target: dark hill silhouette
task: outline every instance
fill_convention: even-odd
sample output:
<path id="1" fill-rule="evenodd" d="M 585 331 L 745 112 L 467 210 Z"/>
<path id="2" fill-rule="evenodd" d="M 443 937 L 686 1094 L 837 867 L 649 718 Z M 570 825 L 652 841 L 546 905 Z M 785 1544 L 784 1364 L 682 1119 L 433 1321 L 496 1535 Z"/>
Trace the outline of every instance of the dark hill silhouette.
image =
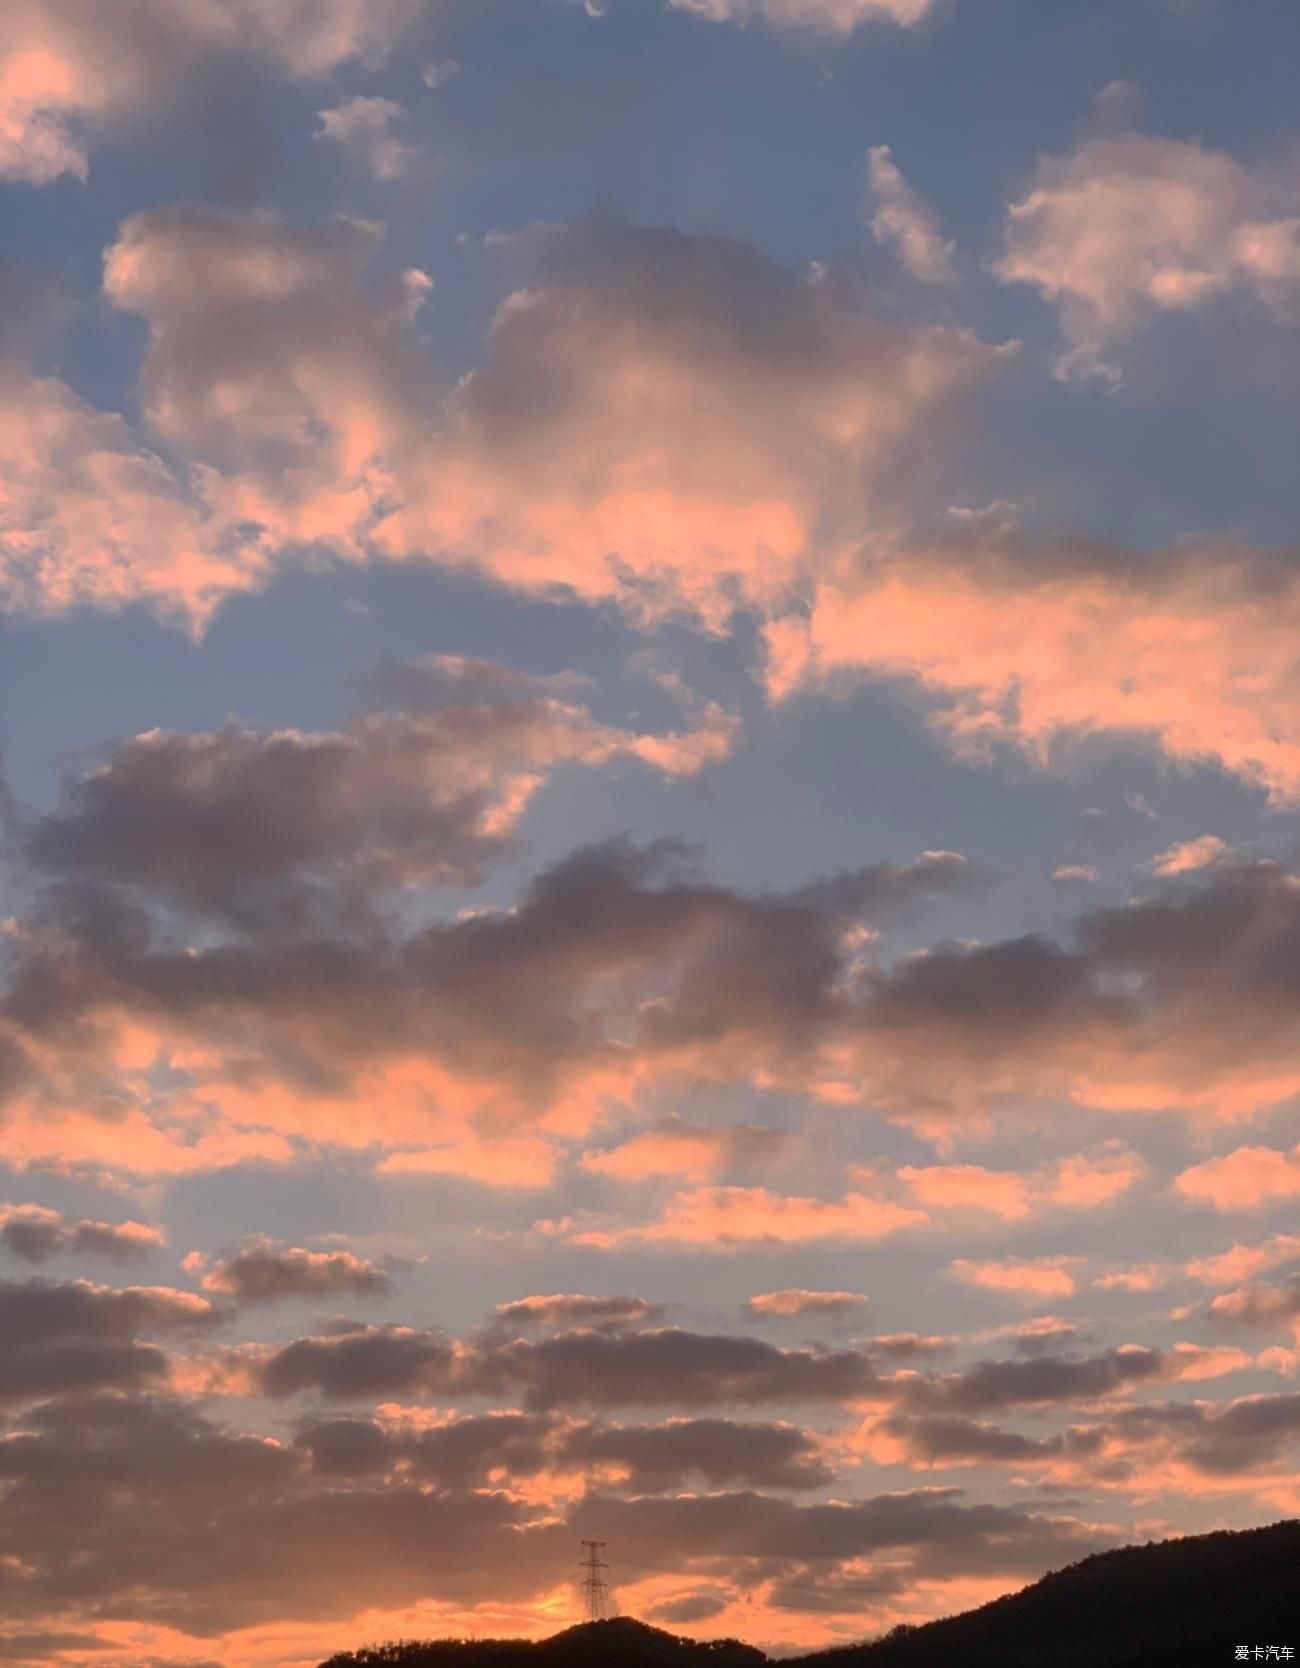
<path id="1" fill-rule="evenodd" d="M 625 1616 L 605 1621 L 581 1624 L 541 1641 L 502 1640 L 406 1642 L 368 1648 L 331 1657 L 321 1668 L 572 1668 L 694 1668 L 760 1668 L 769 1660 L 762 1651 L 734 1640 L 699 1642 L 683 1639 Z"/>
<path id="2" fill-rule="evenodd" d="M 1043 1668 L 1141 1668 L 1232 1664 L 1237 1646 L 1263 1646 L 1291 1646 L 1293 1668 L 1300 1664 L 1300 1519 L 1253 1530 L 1217 1533 L 1103 1552 L 1053 1574 L 1027 1588 L 974 1610 L 867 1644 L 824 1651 L 800 1659 L 800 1668 Z"/>
<path id="3" fill-rule="evenodd" d="M 1293 1668 L 1300 1668 L 1300 1519 L 1258 1529 L 1218 1533 L 1104 1552 L 1048 1576 L 1022 1591 L 960 1615 L 892 1633 L 876 1641 L 823 1651 L 796 1659 L 800 1668 L 1116 1668 L 1232 1664 L 1238 1647 L 1275 1646 L 1291 1647 Z M 320 1668 L 759 1668 L 769 1660 L 762 1651 L 733 1640 L 702 1643 L 684 1639 L 627 1618 L 576 1626 L 543 1641 L 459 1640 L 396 1643 L 333 1656 Z"/>

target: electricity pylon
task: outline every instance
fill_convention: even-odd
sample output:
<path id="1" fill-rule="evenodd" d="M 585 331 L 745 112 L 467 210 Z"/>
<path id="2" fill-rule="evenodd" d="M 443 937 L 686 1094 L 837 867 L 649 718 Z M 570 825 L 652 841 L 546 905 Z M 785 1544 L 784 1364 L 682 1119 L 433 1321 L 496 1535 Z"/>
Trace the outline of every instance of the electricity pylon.
<path id="1" fill-rule="evenodd" d="M 582 1589 L 586 1621 L 591 1622 L 606 1620 L 608 1613 L 608 1585 L 602 1572 L 610 1567 L 600 1556 L 606 1545 L 605 1541 L 585 1540 L 581 1542 L 585 1555 L 579 1566 L 583 1574 Z"/>

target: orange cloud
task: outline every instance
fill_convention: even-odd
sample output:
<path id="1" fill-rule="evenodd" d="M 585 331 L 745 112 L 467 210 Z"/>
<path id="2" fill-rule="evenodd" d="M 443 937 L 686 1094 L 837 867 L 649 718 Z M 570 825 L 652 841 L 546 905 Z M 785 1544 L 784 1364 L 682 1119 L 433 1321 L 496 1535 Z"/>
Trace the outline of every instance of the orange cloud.
<path id="1" fill-rule="evenodd" d="M 377 62 L 418 13 L 419 0 L 381 0 L 361 6 L 354 0 L 318 0 L 308 9 L 265 6 L 258 0 L 225 0 L 217 7 L 180 3 L 159 9 L 145 0 L 116 0 L 111 17 L 97 7 L 60 4 L 58 0 L 7 0 L 0 22 L 0 176 L 42 186 L 68 174 L 85 179 L 88 167 L 84 128 L 166 98 L 205 55 L 250 51 L 289 76 L 321 76 L 351 58 Z"/>
<path id="2" fill-rule="evenodd" d="M 705 1187 L 676 1194 L 658 1219 L 645 1224 L 620 1226 L 582 1219 L 536 1224 L 537 1230 L 560 1237 L 575 1245 L 608 1248 L 623 1244 L 695 1246 L 730 1250 L 762 1244 L 794 1245 L 824 1241 L 874 1241 L 926 1221 L 924 1213 L 850 1192 L 838 1201 L 778 1194 L 763 1187 Z"/>
<path id="3" fill-rule="evenodd" d="M 1207 835 L 1175 844 L 1151 860 L 1149 866 L 1152 873 L 1162 879 L 1207 867 L 1226 855 L 1229 849 L 1224 841 L 1216 836 Z"/>
<path id="4" fill-rule="evenodd" d="M 1212 763 L 1268 790 L 1278 803 L 1300 797 L 1300 734 L 1291 643 L 1300 618 L 1300 584 L 1266 573 L 1248 551 L 1171 552 L 1157 562 L 1107 563 L 1099 552 L 1047 545 L 1035 558 L 1013 531 L 976 524 L 948 548 L 914 549 L 868 562 L 852 577 L 826 578 L 805 621 L 789 617 L 768 628 L 768 689 L 775 699 L 798 687 L 836 686 L 856 677 L 916 681 L 940 702 L 931 720 L 961 757 L 979 757 L 995 746 L 1016 746 L 1042 766 L 1074 738 L 1109 732 L 1149 738 L 1171 759 L 1188 764 Z"/>
<path id="5" fill-rule="evenodd" d="M 1085 1260 L 1080 1257 L 1007 1258 L 1001 1261 L 978 1262 L 967 1259 L 956 1259 L 948 1266 L 959 1278 L 986 1289 L 1032 1297 L 1071 1296 L 1076 1288 L 1075 1277 L 1070 1271 Z"/>
<path id="6" fill-rule="evenodd" d="M 1132 1293 L 1143 1293 L 1153 1291 L 1164 1285 L 1172 1278 L 1175 1271 L 1164 1265 L 1155 1262 L 1110 1272 L 1092 1280 L 1092 1288 L 1099 1290 L 1120 1290 Z"/>
<path id="7" fill-rule="evenodd" d="M 615 1148 L 584 1153 L 581 1166 L 590 1173 L 634 1181 L 660 1176 L 697 1179 L 710 1178 L 734 1166 L 752 1164 L 768 1168 L 788 1152 L 796 1137 L 784 1130 L 746 1124 L 713 1126 L 692 1124 L 670 1115 Z"/>
<path id="8" fill-rule="evenodd" d="M 1241 1147 L 1226 1155 L 1186 1169 L 1174 1179 L 1174 1188 L 1189 1201 L 1208 1204 L 1221 1211 L 1259 1209 L 1273 1201 L 1300 1195 L 1300 1145 L 1287 1152 L 1263 1147 Z"/>
<path id="9" fill-rule="evenodd" d="M 757 1294 L 746 1300 L 745 1309 L 755 1317 L 795 1318 L 807 1314 L 836 1314 L 857 1310 L 868 1304 L 868 1297 L 860 1293 L 841 1291 L 815 1291 L 799 1288 Z"/>
<path id="10" fill-rule="evenodd" d="M 1234 1244 L 1228 1251 L 1189 1263 L 1185 1272 L 1189 1277 L 1209 1286 L 1231 1286 L 1250 1279 L 1257 1274 L 1292 1261 L 1300 1261 L 1300 1236 L 1278 1233 L 1256 1247 Z"/>
<path id="11" fill-rule="evenodd" d="M 1086 1209 L 1104 1206 L 1137 1183 L 1145 1168 L 1140 1159 L 1120 1142 L 1110 1142 L 1096 1153 L 1074 1155 L 1027 1173 L 996 1171 L 977 1166 L 901 1167 L 896 1173 L 923 1206 L 933 1211 L 972 1210 L 995 1215 L 1006 1221 L 1021 1220 L 1035 1211 L 1053 1207 Z"/>

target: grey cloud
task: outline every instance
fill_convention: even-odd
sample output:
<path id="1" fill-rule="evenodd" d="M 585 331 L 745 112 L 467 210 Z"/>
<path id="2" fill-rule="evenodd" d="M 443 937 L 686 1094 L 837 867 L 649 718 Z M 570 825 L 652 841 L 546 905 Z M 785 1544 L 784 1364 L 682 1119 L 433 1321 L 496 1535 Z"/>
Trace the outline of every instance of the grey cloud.
<path id="1" fill-rule="evenodd" d="M 1300 1274 L 1278 1284 L 1258 1283 L 1215 1297 L 1208 1306 L 1207 1313 L 1211 1321 L 1223 1325 L 1267 1328 L 1284 1326 L 1300 1317 Z"/>
<path id="2" fill-rule="evenodd" d="M 892 965 L 857 967 L 843 939 L 860 914 L 886 915 L 927 888 L 969 885 L 970 875 L 946 862 L 870 866 L 784 893 L 746 894 L 702 881 L 682 845 L 616 842 L 580 851 L 534 878 L 514 909 L 431 925 L 401 940 L 378 933 L 236 938 L 187 951 L 159 941 L 144 907 L 113 887 L 53 886 L 24 928 L 6 1007 L 14 1037 L 64 1041 L 69 1062 L 96 1034 L 89 1020 L 108 1006 L 180 1025 L 255 1069 L 342 1088 L 362 1065 L 391 1053 L 419 1053 L 493 1084 L 516 1109 L 539 1105 L 583 1072 L 655 1065 L 804 1083 L 830 1051 L 866 1101 L 894 1108 L 959 1109 L 1007 1093 L 1055 1093 L 1083 1067 L 1119 1070 L 1138 1044 L 1190 1097 L 1204 1096 L 1218 1074 L 1239 1072 L 1245 1034 L 1258 1058 L 1283 1057 L 1300 990 L 1300 898 L 1284 868 L 1260 862 L 1218 868 L 1198 884 L 1170 886 L 1123 909 L 1086 911 L 1065 945 L 1030 936 L 979 947 L 940 946 Z"/>
<path id="3" fill-rule="evenodd" d="M 1111 1413 L 1098 1428 L 1118 1451 L 1152 1455 L 1156 1464 L 1172 1459 L 1211 1476 L 1232 1476 L 1279 1464 L 1288 1448 L 1300 1441 L 1300 1393 L 1247 1395 L 1221 1404 L 1202 1402 L 1140 1404 Z"/>
<path id="4" fill-rule="evenodd" d="M 695 1495 L 590 1493 L 562 1523 L 551 1505 L 532 1506 L 481 1479 L 499 1468 L 525 1477 L 582 1428 L 554 1415 L 470 1416 L 433 1428 L 359 1420 L 309 1420 L 290 1444 L 226 1429 L 199 1408 L 167 1398 L 112 1395 L 33 1408 L 12 1428 L 0 1451 L 8 1495 L 0 1532 L 0 1561 L 19 1550 L 36 1572 L 4 1592 L 15 1625 L 58 1615 L 63 1626 L 91 1627 L 98 1618 L 142 1620 L 204 1634 L 300 1617 L 318 1621 L 353 1614 L 361 1605 L 396 1608 L 422 1598 L 524 1602 L 571 1574 L 574 1539 L 593 1532 L 616 1540 L 626 1563 L 707 1583 L 664 1603 L 716 1596 L 755 1580 L 822 1585 L 836 1610 L 858 1608 L 844 1561 L 888 1553 L 886 1583 L 906 1585 L 913 1568 L 1026 1575 L 1097 1549 L 1107 1537 L 1088 1525 L 1014 1508 L 967 1502 L 957 1490 L 919 1490 L 856 1501 L 801 1505 L 749 1489 Z M 711 1421 L 684 1421 L 701 1439 Z M 637 1444 L 648 1427 L 630 1427 Z"/>
<path id="5" fill-rule="evenodd" d="M 396 1286 L 387 1268 L 345 1250 L 317 1252 L 295 1247 L 282 1247 L 267 1239 L 260 1239 L 215 1262 L 202 1279 L 203 1289 L 231 1297 L 243 1304 L 266 1304 L 293 1299 L 311 1299 L 348 1296 L 373 1299 L 392 1295 Z"/>
<path id="6" fill-rule="evenodd" d="M 427 1493 L 409 1485 L 345 1489 L 315 1480 L 303 1450 L 223 1428 L 197 1409 L 165 1399 L 113 1396 L 36 1409 L 0 1445 L 0 1465 L 10 1484 L 0 1534 L 0 1559 L 17 1556 L 36 1565 L 33 1578 L 5 1585 L 5 1603 L 14 1619 L 56 1615 L 65 1622 L 125 1617 L 208 1635 L 291 1617 L 342 1618 L 368 1603 L 393 1608 L 432 1595 L 463 1603 L 503 1592 L 525 1601 L 571 1563 L 571 1537 L 499 1493 Z M 440 1549 L 431 1568 L 428 1546 Z"/>
<path id="7" fill-rule="evenodd" d="M 1184 1449 L 1184 1457 L 1197 1468 L 1211 1474 L 1231 1474 L 1280 1459 L 1286 1449 L 1300 1441 L 1300 1394 L 1263 1395 L 1238 1399 L 1221 1408 L 1204 1410 L 1202 1430 Z"/>
<path id="8" fill-rule="evenodd" d="M 585 1465 L 612 1464 L 628 1469 L 630 1489 L 648 1493 L 687 1485 L 691 1478 L 701 1477 L 713 1487 L 736 1486 L 797 1490 L 818 1488 L 830 1482 L 833 1476 L 807 1432 L 787 1424 L 741 1424 L 725 1419 L 678 1420 L 655 1426 L 587 1427 L 572 1433 L 562 1449 L 564 1457 Z"/>
<path id="9" fill-rule="evenodd" d="M 419 14 L 423 0 L 376 0 L 361 7 L 355 0 L 319 0 L 309 8 L 270 8 L 256 0 L 227 0 L 219 8 L 158 6 L 151 0 L 117 0 L 110 18 L 102 9 L 72 0 L 26 0 L 14 5 L 12 29 L 0 35 L 0 70 L 10 79 L 14 73 L 5 59 L 25 51 L 39 53 L 49 67 L 34 97 L 18 99 L 6 113 L 6 143 L 0 155 L 0 174 L 41 186 L 68 174 L 86 178 L 88 131 L 174 98 L 179 88 L 193 93 L 194 78 L 230 53 L 252 54 L 284 75 L 316 78 L 355 58 L 375 68 Z"/>
<path id="10" fill-rule="evenodd" d="M 438 1395 L 448 1391 L 453 1382 L 454 1349 L 441 1334 L 398 1327 L 361 1328 L 336 1335 L 299 1339 L 273 1352 L 256 1370 L 262 1393 L 277 1398 L 309 1390 L 334 1399 L 357 1399 L 396 1395 Z"/>
<path id="11" fill-rule="evenodd" d="M 141 1260 L 164 1242 L 160 1231 L 136 1222 L 115 1224 L 89 1219 L 70 1219 L 53 1210 L 29 1204 L 25 1205 L 0 1205 L 0 1244 L 13 1255 L 31 1263 L 40 1263 L 60 1254 L 70 1253 L 101 1257 L 109 1261 L 123 1264 Z"/>
<path id="12" fill-rule="evenodd" d="M 982 1361 L 951 1375 L 903 1381 L 899 1399 L 905 1407 L 928 1412 L 975 1413 L 1002 1406 L 1093 1401 L 1166 1373 L 1168 1364 L 1163 1351 L 1131 1345 L 1108 1350 L 1096 1355 L 1065 1357 L 1042 1355 L 1026 1360 Z"/>
<path id="13" fill-rule="evenodd" d="M 569 761 L 595 765 L 620 756 L 635 758 L 644 738 L 597 724 L 586 707 L 499 667 L 458 662 L 444 687 L 452 698 L 426 713 L 385 712 L 363 716 L 341 731 L 315 733 L 227 726 L 197 735 L 154 730 L 113 747 L 101 767 L 66 783 L 59 808 L 27 822 L 20 841 L 31 867 L 45 875 L 120 884 L 243 931 L 355 924 L 371 891 L 382 887 L 472 883 L 512 846 L 516 814 L 509 807 L 515 782 Z M 390 677 L 408 689 L 433 675 L 429 666 L 390 669 Z M 680 737 L 653 738 L 669 750 Z M 663 768 L 676 768 L 666 751 Z"/>
<path id="14" fill-rule="evenodd" d="M 20 1282 L 0 1280 L 0 1400 L 12 1402 L 31 1398 L 106 1388 L 132 1390 L 162 1382 L 168 1371 L 167 1357 L 155 1344 L 142 1342 L 142 1336 L 192 1333 L 210 1328 L 224 1320 L 223 1312 L 201 1298 L 167 1288 L 111 1288 L 82 1281 L 58 1284 L 40 1278 Z"/>
<path id="15" fill-rule="evenodd" d="M 0 1661 L 30 1664 L 35 1668 L 51 1662 L 54 1653 L 78 1650 L 111 1649 L 112 1641 L 100 1635 L 62 1631 L 34 1632 L 0 1634 Z"/>
<path id="16" fill-rule="evenodd" d="M 1019 1464 L 1042 1462 L 1061 1457 L 1095 1452 L 1101 1447 L 1101 1433 L 1079 1430 L 1049 1437 L 1031 1437 L 958 1415 L 928 1414 L 920 1415 L 894 1415 L 882 1421 L 882 1429 L 905 1444 L 909 1454 L 928 1463 L 955 1461 Z"/>
<path id="17" fill-rule="evenodd" d="M 500 1321 L 520 1325 L 544 1324 L 617 1326 L 659 1319 L 663 1313 L 663 1306 L 630 1296 L 595 1296 L 583 1294 L 549 1294 L 531 1296 L 496 1305 L 495 1314 Z"/>
<path id="18" fill-rule="evenodd" d="M 296 1441 L 310 1453 L 314 1474 L 330 1477 L 355 1477 L 385 1473 L 400 1465 L 406 1473 L 446 1490 L 486 1486 L 491 1473 L 501 1471 L 518 1478 L 533 1476 L 545 1468 L 554 1453 L 558 1427 L 554 1418 L 511 1412 L 467 1416 L 423 1428 L 386 1427 L 366 1418 L 311 1420 L 300 1427 Z"/>
<path id="19" fill-rule="evenodd" d="M 571 1332 L 537 1341 L 521 1340 L 486 1348 L 473 1363 L 473 1380 L 490 1393 L 504 1387 L 520 1391 L 526 1406 L 543 1409 L 574 1405 L 601 1407 L 670 1405 L 688 1407 L 723 1406 L 734 1404 L 840 1401 L 867 1391 L 878 1382 L 868 1358 L 852 1350 L 780 1349 L 756 1339 L 723 1334 L 703 1334 L 668 1328 L 636 1333 Z"/>
<path id="20" fill-rule="evenodd" d="M 551 1411 L 564 1407 L 678 1406 L 698 1407 L 761 1403 L 835 1402 L 875 1390 L 881 1384 L 868 1357 L 853 1350 L 781 1349 L 757 1339 L 668 1328 L 628 1333 L 584 1328 L 539 1339 L 483 1337 L 454 1347 L 439 1333 L 390 1327 L 356 1329 L 337 1335 L 299 1339 L 273 1352 L 255 1367 L 263 1391 L 277 1397 L 310 1390 L 336 1398 L 404 1395 L 520 1397 L 530 1411 Z"/>
<path id="21" fill-rule="evenodd" d="M 715 1593 L 698 1593 L 664 1601 L 651 1607 L 646 1613 L 646 1618 L 652 1622 L 678 1626 L 710 1619 L 725 1610 L 731 1602 L 731 1594 Z"/>
<path id="22" fill-rule="evenodd" d="M 638 1564 L 652 1560 L 665 1570 L 680 1570 L 688 1560 L 713 1556 L 770 1561 L 770 1573 L 794 1575 L 791 1565 L 816 1567 L 894 1549 L 915 1549 L 917 1567 L 944 1567 L 949 1574 L 989 1570 L 1022 1573 L 1069 1561 L 1113 1543 L 1105 1534 L 1067 1519 L 1049 1519 L 1011 1507 L 964 1503 L 959 1490 L 925 1489 L 856 1501 L 805 1505 L 750 1492 L 622 1500 L 590 1494 L 576 1513 L 576 1523 L 600 1523 Z"/>
<path id="23" fill-rule="evenodd" d="M 792 894 L 743 894 L 696 879 L 685 847 L 665 840 L 644 848 L 618 841 L 578 852 L 534 878 L 516 909 L 433 925 L 397 943 L 376 935 L 236 938 L 202 947 L 160 942 L 144 905 L 118 888 L 67 882 L 48 889 L 25 934 L 5 1008 L 16 1029 L 43 1040 L 61 1037 L 71 1059 L 96 1033 L 87 1021 L 104 1006 L 189 1026 L 195 1035 L 273 1070 L 325 1084 L 390 1051 L 421 1052 L 540 1102 L 566 1074 L 625 1062 L 629 1046 L 612 1035 L 633 1016 L 627 1004 L 673 975 L 672 989 L 641 1010 L 631 1046 L 641 1057 L 725 1044 L 738 1069 L 792 1068 L 843 1015 L 840 996 L 842 909 L 886 909 L 916 892 L 916 870 L 937 887 L 968 884 L 968 876 L 947 864 L 873 865 Z"/>

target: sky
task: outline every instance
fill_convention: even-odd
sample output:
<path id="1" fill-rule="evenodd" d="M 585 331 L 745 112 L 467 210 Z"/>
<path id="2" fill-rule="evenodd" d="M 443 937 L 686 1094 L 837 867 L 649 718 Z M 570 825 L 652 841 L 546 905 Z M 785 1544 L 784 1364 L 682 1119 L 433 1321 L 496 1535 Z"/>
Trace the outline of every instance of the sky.
<path id="1" fill-rule="evenodd" d="M 580 1618 L 580 1539 L 606 1541 L 615 1610 L 702 1638 L 738 1635 L 781 1655 L 969 1608 L 1106 1547 L 1300 1514 L 1300 604 L 1294 455 L 1300 366 L 1300 11 L 1274 0 L 112 0 L 6 0 L 0 28 L 0 1576 L 0 1659 L 39 1668 L 308 1668 L 333 1651 L 395 1636 L 544 1635 Z"/>

